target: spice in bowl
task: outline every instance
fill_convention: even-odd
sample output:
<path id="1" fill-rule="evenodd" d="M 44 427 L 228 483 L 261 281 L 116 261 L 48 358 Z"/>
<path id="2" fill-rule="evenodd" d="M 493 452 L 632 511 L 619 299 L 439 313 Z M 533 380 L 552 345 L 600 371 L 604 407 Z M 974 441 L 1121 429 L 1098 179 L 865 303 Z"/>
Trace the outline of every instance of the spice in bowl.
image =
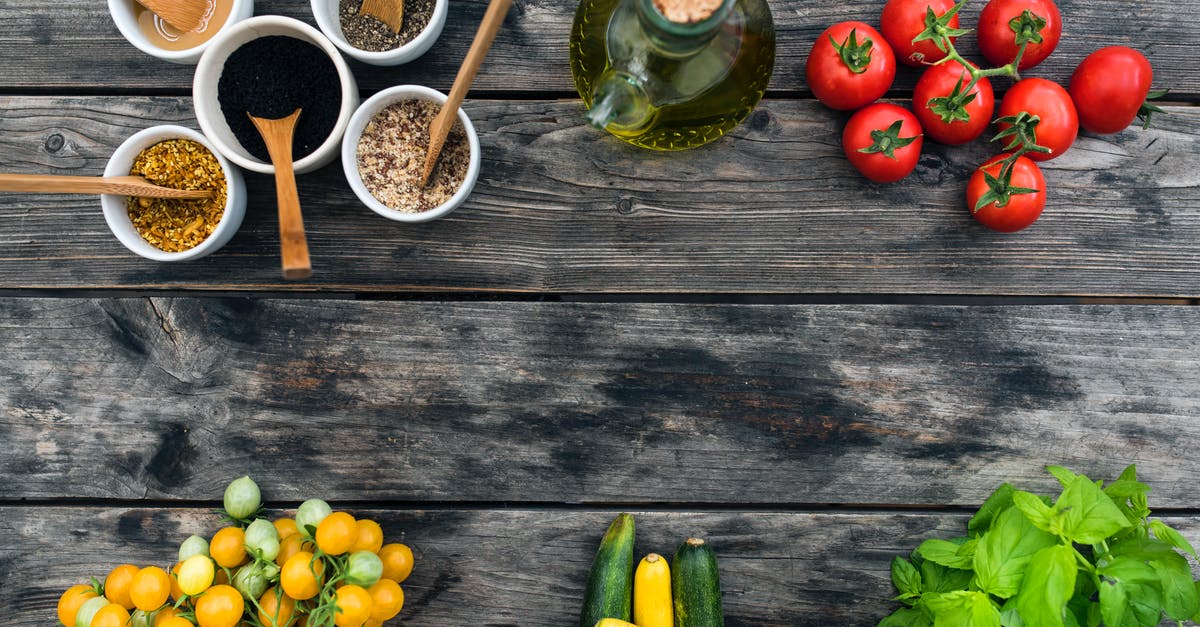
<path id="1" fill-rule="evenodd" d="M 450 199 L 463 184 L 470 162 L 470 145 L 461 121 L 456 120 L 445 143 L 440 157 L 427 185 L 422 187 L 421 182 L 429 140 L 429 127 L 442 105 L 428 100 L 410 99 L 392 104 L 376 113 L 365 127 L 358 142 L 356 151 L 358 172 L 366 189 L 381 203 L 393 210 L 406 213 L 420 213 L 436 208 Z"/>
<path id="2" fill-rule="evenodd" d="M 189 190 L 208 190 L 214 192 L 210 198 L 195 200 L 135 197 L 127 198 L 127 207 L 130 220 L 142 238 L 154 246 L 166 252 L 181 252 L 193 248 L 209 237 L 222 217 L 226 203 L 227 183 L 220 164 L 215 156 L 205 146 L 191 139 L 180 138 L 162 141 L 142 150 L 134 160 L 130 174 L 140 176 L 160 186 Z"/>
<path id="3" fill-rule="evenodd" d="M 339 18 L 342 32 L 347 42 L 355 48 L 370 52 L 381 52 L 395 49 L 415 39 L 427 26 L 433 14 L 435 0 L 404 0 L 402 25 L 399 32 L 394 32 L 383 22 L 373 16 L 358 14 L 363 0 L 339 0 Z"/>
<path id="4" fill-rule="evenodd" d="M 315 152 L 332 133 L 337 123 L 342 101 L 340 78 L 336 66 L 325 51 L 310 42 L 287 36 L 266 36 L 249 41 L 233 52 L 226 60 L 218 84 L 218 101 L 229 128 L 246 151 L 263 162 L 270 162 L 270 157 L 263 139 L 247 114 L 266 119 L 283 118 L 302 108 L 293 137 L 293 160 L 299 160 Z"/>
<path id="5" fill-rule="evenodd" d="M 153 12 L 138 3 L 134 4 L 135 18 L 141 31 L 154 45 L 167 50 L 175 51 L 188 50 L 204 43 L 213 37 L 228 20 L 234 4 L 233 0 L 207 0 L 206 8 L 201 20 L 200 26 L 190 31 L 180 31 Z"/>

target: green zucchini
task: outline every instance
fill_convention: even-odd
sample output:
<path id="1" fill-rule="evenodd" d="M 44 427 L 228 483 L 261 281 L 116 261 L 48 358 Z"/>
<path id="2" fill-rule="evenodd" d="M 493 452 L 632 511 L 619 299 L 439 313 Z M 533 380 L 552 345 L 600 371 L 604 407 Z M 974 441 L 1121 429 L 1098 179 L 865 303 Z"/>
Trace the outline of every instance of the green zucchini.
<path id="1" fill-rule="evenodd" d="M 622 512 L 613 520 L 602 540 L 593 562 L 586 587 L 584 603 L 580 621 L 580 627 L 592 627 L 603 618 L 616 618 L 627 622 L 631 620 L 635 527 L 633 516 Z"/>
<path id="2" fill-rule="evenodd" d="M 716 558 L 711 548 L 702 539 L 690 538 L 681 544 L 674 555 L 671 566 L 672 593 L 674 606 L 674 627 L 724 627 L 720 582 Z"/>

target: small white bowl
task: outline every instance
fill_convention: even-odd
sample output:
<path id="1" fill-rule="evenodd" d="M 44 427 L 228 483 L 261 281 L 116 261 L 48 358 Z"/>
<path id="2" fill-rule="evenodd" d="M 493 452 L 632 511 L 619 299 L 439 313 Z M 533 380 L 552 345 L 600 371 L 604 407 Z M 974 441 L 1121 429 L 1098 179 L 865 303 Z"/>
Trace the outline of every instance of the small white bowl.
<path id="1" fill-rule="evenodd" d="M 160 47 L 142 32 L 137 20 L 135 10 L 138 6 L 135 0 L 108 0 L 109 11 L 118 29 L 127 41 L 143 52 L 172 63 L 193 65 L 197 63 L 203 53 L 209 46 L 215 37 L 234 24 L 248 18 L 253 14 L 254 4 L 253 0 L 232 0 L 231 12 L 225 23 L 208 40 L 193 48 L 182 50 L 168 50 Z"/>
<path id="2" fill-rule="evenodd" d="M 201 58 L 196 70 L 193 86 L 193 104 L 199 125 L 221 154 L 243 168 L 259 173 L 274 174 L 274 166 L 251 155 L 240 143 L 231 130 L 222 112 L 218 98 L 218 85 L 225 63 L 229 56 L 243 45 L 260 37 L 275 36 L 289 36 L 309 42 L 321 48 L 332 60 L 338 72 L 341 90 L 341 105 L 336 123 L 330 135 L 314 152 L 293 163 L 295 174 L 307 173 L 322 167 L 337 158 L 342 136 L 359 102 L 358 88 L 352 72 L 347 63 L 330 40 L 314 27 L 295 19 L 281 16 L 268 15 L 249 18 L 216 36 Z"/>
<path id="3" fill-rule="evenodd" d="M 363 103 L 352 117 L 342 143 L 342 162 L 346 178 L 351 188 L 361 201 L 374 212 L 386 218 L 400 222 L 415 223 L 430 221 L 447 215 L 463 203 L 471 192 L 479 177 L 481 149 L 475 128 L 463 108 L 458 109 L 458 118 L 463 126 L 469 143 L 470 157 L 467 171 L 462 184 L 456 193 L 442 205 L 421 213 L 408 213 L 391 209 L 374 197 L 364 184 L 358 170 L 357 155 L 357 146 L 365 127 L 376 114 L 391 104 L 410 99 L 428 100 L 443 104 L 447 99 L 446 95 L 428 87 L 413 85 L 399 85 L 381 91 Z"/>
<path id="4" fill-rule="evenodd" d="M 227 183 L 226 202 L 222 216 L 213 232 L 198 245 L 185 251 L 175 252 L 163 251 L 143 239 L 129 219 L 125 195 L 101 195 L 101 205 L 105 219 L 111 231 L 126 248 L 143 257 L 158 261 L 182 261 L 200 258 L 217 250 L 227 243 L 240 227 L 246 211 L 247 193 L 241 172 L 220 155 L 208 139 L 194 130 L 175 125 L 159 125 L 140 131 L 123 142 L 110 157 L 103 176 L 129 176 L 135 158 L 145 149 L 165 140 L 184 138 L 198 142 L 214 153 L 221 167 Z"/>
<path id="5" fill-rule="evenodd" d="M 396 66 L 413 61 L 428 51 L 441 34 L 447 18 L 448 10 L 448 0 L 435 0 L 434 7 L 429 21 L 419 34 L 410 41 L 392 50 L 373 52 L 356 48 L 348 42 L 341 27 L 339 12 L 339 0 L 312 0 L 311 4 L 315 19 L 320 29 L 339 48 L 347 55 L 364 63 L 379 66 Z"/>

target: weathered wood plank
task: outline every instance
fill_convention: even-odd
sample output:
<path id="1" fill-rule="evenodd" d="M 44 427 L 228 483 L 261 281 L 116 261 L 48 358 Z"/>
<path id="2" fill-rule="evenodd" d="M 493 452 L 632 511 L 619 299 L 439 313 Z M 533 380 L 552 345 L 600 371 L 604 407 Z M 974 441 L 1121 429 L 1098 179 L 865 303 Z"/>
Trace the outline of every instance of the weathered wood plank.
<path id="1" fill-rule="evenodd" d="M 718 553 L 727 626 L 790 627 L 875 624 L 895 607 L 889 573 L 891 558 L 909 553 L 924 538 L 963 535 L 966 515 L 837 513 L 635 513 L 638 536 L 636 553 L 671 552 L 687 536 L 705 537 Z M 458 625 L 560 627 L 577 623 L 588 567 L 612 512 L 492 510 L 383 511 L 348 508 L 354 514 L 379 520 L 388 539 L 402 539 L 413 547 L 417 564 L 405 587 L 406 604 L 399 619 L 411 627 Z M 209 536 L 220 526 L 212 514 L 198 510 L 43 507 L 0 507 L 8 525 L 0 526 L 0 606 L 7 608 L 5 623 L 11 627 L 42 626 L 53 620 L 57 598 L 68 586 L 105 573 L 120 563 L 168 565 L 180 541 L 193 533 Z M 1193 542 L 1200 541 L 1200 521 L 1193 518 L 1163 518 Z"/>
<path id="2" fill-rule="evenodd" d="M 470 101 L 466 107 L 481 131 L 484 155 L 482 179 L 465 207 L 445 219 L 424 225 L 399 225 L 370 213 L 350 192 L 338 163 L 299 181 L 316 276 L 310 281 L 285 284 L 280 278 L 273 183 L 268 177 L 250 176 L 251 208 L 241 231 L 227 247 L 203 261 L 163 265 L 132 256 L 108 232 L 95 198 L 6 195 L 0 199 L 0 288 L 177 288 L 207 290 L 452 291 L 605 292 L 898 293 L 1196 296 L 1200 284 L 1200 109 L 1175 106 L 1154 130 L 1131 129 L 1110 137 L 1083 136 L 1071 152 L 1045 165 L 1050 205 L 1038 224 L 1017 235 L 994 234 L 974 223 L 963 203 L 968 173 L 993 150 L 982 142 L 954 148 L 931 145 L 915 173 L 902 183 L 885 186 L 866 183 L 845 160 L 837 141 L 844 118 L 808 101 L 770 101 L 732 136 L 687 154 L 656 154 L 628 147 L 582 124 L 577 102 Z M 186 98 L 0 97 L 0 170 L 98 175 L 114 147 L 136 130 L 161 121 L 193 125 Z"/>
<path id="3" fill-rule="evenodd" d="M 7 299 L 0 301 L 0 438 L 0 477 L 0 499 L 121 498 L 206 499 L 228 480 L 215 466 L 260 477 L 278 500 L 299 501 L 312 491 L 363 501 L 655 503 L 977 505 L 1004 479 L 1048 490 L 1054 482 L 1041 468 L 1057 462 L 1098 477 L 1115 476 L 1126 464 L 1138 462 L 1161 507 L 1198 507 L 1200 421 L 1198 308 L 1086 306 L 1009 307 L 640 305 L 142 298 L 109 300 Z"/>
<path id="4" fill-rule="evenodd" d="M 74 0 L 7 0 L 0 7 L 0 58 L 15 60 L 0 67 L 0 89 L 50 89 L 69 94 L 83 87 L 138 90 L 190 89 L 193 69 L 156 60 L 124 42 L 102 2 L 80 3 Z M 1144 51 L 1155 68 L 1158 85 L 1173 88 L 1175 98 L 1194 99 L 1200 92 L 1200 67 L 1194 62 L 1193 43 L 1200 40 L 1200 26 L 1192 18 L 1200 8 L 1196 1 L 1149 0 L 1135 4 L 1122 0 L 1059 0 L 1067 32 L 1057 52 L 1030 74 L 1065 82 L 1077 63 L 1091 51 L 1107 45 L 1129 45 Z M 476 90 L 573 92 L 567 53 L 570 26 L 577 3 L 563 0 L 523 0 L 515 4 L 474 86 Z M 831 3 L 812 0 L 771 0 L 779 41 L 772 90 L 807 90 L 803 67 L 813 41 L 825 27 L 842 20 L 863 20 L 877 25 L 884 0 L 861 3 Z M 402 68 L 381 69 L 355 63 L 354 70 L 364 90 L 372 91 L 401 82 L 425 84 L 447 91 L 487 4 L 482 0 L 453 0 L 447 25 L 437 46 L 419 60 Z M 315 25 L 308 2 L 261 0 L 256 3 L 256 14 L 284 14 Z M 909 93 L 918 72 L 903 68 L 896 82 L 896 93 Z M 963 9 L 966 25 L 973 27 L 986 1 L 976 0 Z M 973 35 L 962 41 L 964 54 L 975 54 Z"/>

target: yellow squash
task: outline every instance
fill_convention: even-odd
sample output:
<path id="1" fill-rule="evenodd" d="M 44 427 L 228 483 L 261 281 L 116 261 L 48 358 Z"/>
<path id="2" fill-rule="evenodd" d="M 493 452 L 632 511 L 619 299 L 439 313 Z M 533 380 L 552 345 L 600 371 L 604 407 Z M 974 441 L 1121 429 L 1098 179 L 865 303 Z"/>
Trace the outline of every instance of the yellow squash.
<path id="1" fill-rule="evenodd" d="M 604 618 L 596 623 L 595 627 L 639 627 L 636 625 L 619 619 L 611 618 Z"/>
<path id="2" fill-rule="evenodd" d="M 641 560 L 635 572 L 633 590 L 633 619 L 637 627 L 673 627 L 673 612 L 670 568 L 666 559 L 657 554 L 651 553 Z"/>

